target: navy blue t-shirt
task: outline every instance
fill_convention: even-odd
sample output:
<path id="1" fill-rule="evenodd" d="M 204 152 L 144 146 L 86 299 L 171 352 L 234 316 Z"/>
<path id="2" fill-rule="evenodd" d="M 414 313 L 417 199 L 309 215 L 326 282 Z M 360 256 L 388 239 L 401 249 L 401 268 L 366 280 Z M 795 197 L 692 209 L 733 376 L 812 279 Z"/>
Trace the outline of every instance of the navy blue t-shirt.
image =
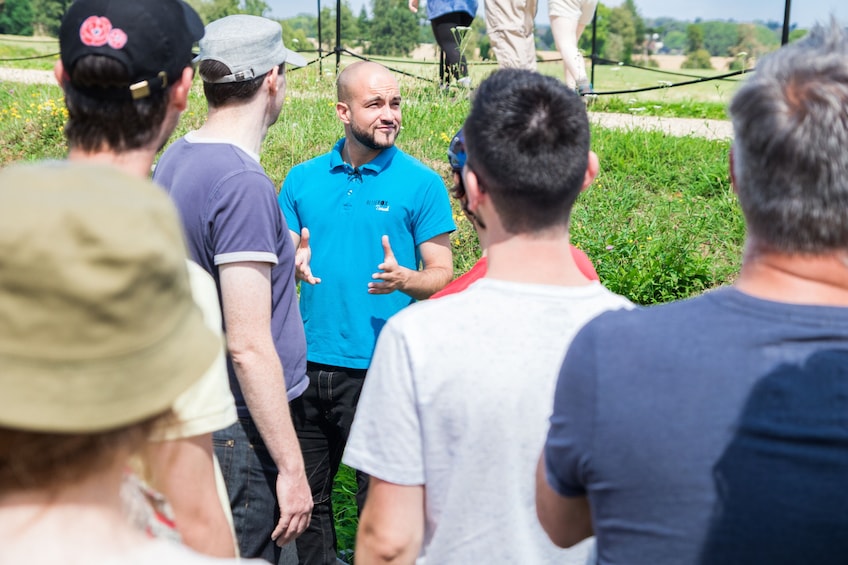
<path id="1" fill-rule="evenodd" d="M 742 413 L 735 435 L 714 468 L 718 497 L 701 561 L 703 565 L 744 565 L 755 563 L 774 565 L 794 565 L 807 562 L 820 565 L 848 563 L 848 399 L 848 354 L 844 344 L 834 343 L 832 347 L 811 355 L 803 365 L 783 364 L 757 382 Z"/>
<path id="2" fill-rule="evenodd" d="M 737 457 L 739 438 L 757 412 L 761 421 L 780 421 L 775 407 L 751 412 L 750 406 L 762 406 L 756 395 L 771 388 L 776 375 L 803 375 L 821 365 L 843 360 L 848 353 L 848 308 L 793 305 L 757 299 L 727 287 L 690 300 L 638 310 L 605 313 L 588 324 L 573 340 L 561 371 L 545 452 L 548 482 L 561 496 L 589 496 L 600 564 L 655 565 L 697 563 L 718 501 L 715 481 L 731 480 L 737 486 L 756 478 L 743 473 L 743 463 L 758 460 L 753 456 Z M 788 483 L 804 490 L 823 478 L 817 466 L 792 464 L 809 445 L 779 448 L 773 473 L 763 485 L 775 499 L 785 498 Z M 835 430 L 834 422 L 848 416 L 848 394 L 821 406 L 817 414 L 800 414 L 818 403 L 802 401 L 784 412 L 797 423 L 823 419 L 830 423 L 814 431 Z M 776 530 L 785 529 L 784 514 L 761 508 L 752 512 L 760 519 L 773 518 Z M 808 386 L 824 390 L 839 381 L 839 371 Z M 842 530 L 848 522 L 848 512 L 829 516 Z M 770 474 L 771 463 L 761 468 L 761 480 Z M 841 461 L 844 470 L 846 454 L 843 434 Z M 845 385 L 841 383 L 830 391 L 839 396 Z M 791 385 L 804 388 L 809 384 L 790 379 Z M 810 532 L 796 531 L 801 538 Z M 744 504 L 761 502 L 752 498 Z M 842 492 L 833 495 L 844 500 Z"/>
<path id="3" fill-rule="evenodd" d="M 154 172 L 154 180 L 167 189 L 180 212 L 191 257 L 214 277 L 220 294 L 219 264 L 248 261 L 271 263 L 271 332 L 283 369 L 289 401 L 301 395 L 308 385 L 306 374 L 306 341 L 297 298 L 294 274 L 294 245 L 287 225 L 277 203 L 275 187 L 258 162 L 258 156 L 229 143 L 212 143 L 195 139 L 189 134 L 174 143 L 165 151 Z M 227 361 L 231 387 L 240 417 L 248 416 L 247 409 L 229 355 Z"/>

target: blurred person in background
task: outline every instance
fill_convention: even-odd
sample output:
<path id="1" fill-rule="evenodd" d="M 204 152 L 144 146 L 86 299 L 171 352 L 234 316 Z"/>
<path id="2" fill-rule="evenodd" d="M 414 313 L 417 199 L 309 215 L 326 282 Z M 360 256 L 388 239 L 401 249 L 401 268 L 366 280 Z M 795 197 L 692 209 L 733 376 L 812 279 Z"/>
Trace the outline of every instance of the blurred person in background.
<path id="1" fill-rule="evenodd" d="M 598 0 L 549 0 L 548 6 L 551 29 L 557 48 L 561 55 L 564 67 L 565 83 L 571 88 L 575 88 L 580 95 L 592 93 L 592 87 L 587 76 L 584 58 L 578 47 L 578 41 L 586 26 L 592 21 Z"/>
<path id="2" fill-rule="evenodd" d="M 537 67 L 534 31 L 534 20 L 538 9 L 537 0 L 485 0 L 485 9 L 486 29 L 491 44 L 491 48 L 500 68 L 518 68 L 535 71 Z"/>
<path id="3" fill-rule="evenodd" d="M 445 85 L 455 81 L 460 85 L 466 87 L 471 87 L 471 79 L 468 75 L 467 61 L 462 49 L 461 41 L 470 30 L 470 26 L 477 11 L 478 4 L 477 0 L 427 0 L 426 5 L 427 16 L 430 20 L 434 37 L 444 54 L 446 67 L 446 78 Z M 419 0 L 409 0 L 409 8 L 413 13 L 417 13 L 419 8 Z"/>

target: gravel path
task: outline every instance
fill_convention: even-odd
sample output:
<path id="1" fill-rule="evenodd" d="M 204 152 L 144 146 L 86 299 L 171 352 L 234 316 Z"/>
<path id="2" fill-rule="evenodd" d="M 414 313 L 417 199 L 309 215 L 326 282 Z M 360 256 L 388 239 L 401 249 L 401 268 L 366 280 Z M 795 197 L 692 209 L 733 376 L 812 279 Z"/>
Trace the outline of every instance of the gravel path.
<path id="1" fill-rule="evenodd" d="M 591 123 L 612 129 L 643 129 L 660 130 L 668 135 L 677 137 L 696 136 L 711 139 L 732 139 L 733 135 L 731 121 L 704 119 L 659 117 L 612 113 L 593 113 L 590 108 L 589 115 Z"/>
<path id="2" fill-rule="evenodd" d="M 30 84 L 55 84 L 55 78 L 53 72 L 49 71 L 25 69 L 0 68 L 0 82 L 16 82 Z"/>
<path id="3" fill-rule="evenodd" d="M 692 135 L 712 139 L 732 139 L 733 134 L 731 125 L 729 121 L 719 120 L 643 116 L 636 114 L 596 113 L 591 111 L 591 105 L 589 111 L 590 122 L 606 128 L 615 129 L 651 129 L 660 130 L 671 136 L 676 136 L 680 137 Z M 33 84 L 53 84 L 55 79 L 52 71 L 0 68 L 0 83 L 6 81 Z"/>

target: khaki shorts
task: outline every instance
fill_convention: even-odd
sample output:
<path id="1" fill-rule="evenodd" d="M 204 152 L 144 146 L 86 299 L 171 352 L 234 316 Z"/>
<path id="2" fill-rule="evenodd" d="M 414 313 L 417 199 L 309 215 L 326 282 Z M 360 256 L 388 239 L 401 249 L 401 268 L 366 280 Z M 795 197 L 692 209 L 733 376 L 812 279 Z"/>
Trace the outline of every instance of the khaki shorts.
<path id="1" fill-rule="evenodd" d="M 534 31 L 534 20 L 537 10 L 537 0 L 486 0 L 485 6 L 486 16 L 486 26 L 492 50 L 501 68 L 509 67 L 536 70 L 536 57 Z"/>

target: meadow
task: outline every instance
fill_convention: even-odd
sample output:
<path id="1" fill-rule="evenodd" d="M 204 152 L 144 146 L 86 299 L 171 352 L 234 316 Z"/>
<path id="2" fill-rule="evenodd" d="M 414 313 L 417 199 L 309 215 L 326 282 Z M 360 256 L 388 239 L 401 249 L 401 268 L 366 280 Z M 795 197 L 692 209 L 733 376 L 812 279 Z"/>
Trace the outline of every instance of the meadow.
<path id="1" fill-rule="evenodd" d="M 572 215 L 572 242 L 589 254 L 605 286 L 639 304 L 648 305 L 688 297 L 733 281 L 740 263 L 744 226 L 727 173 L 729 142 L 687 137 L 670 137 L 660 132 L 607 130 L 593 125 L 592 144 L 601 161 L 601 173 L 593 185 L 579 198 Z M 262 151 L 262 163 L 278 187 L 291 167 L 328 150 L 343 132 L 334 114 L 334 57 L 323 61 L 321 73 L 316 65 L 287 73 L 287 99 L 278 123 L 271 128 Z M 27 85 L 0 81 L 0 167 L 18 161 L 63 158 L 66 152 L 62 129 L 66 117 L 60 89 L 54 85 Z M 451 137 L 460 126 L 469 108 L 469 91 L 456 89 L 440 90 L 433 82 L 400 75 L 404 123 L 397 145 L 440 173 L 449 187 L 449 169 L 445 155 Z M 724 81 L 675 91 L 665 89 L 633 97 L 599 98 L 590 105 L 590 111 L 630 111 L 635 105 L 659 115 L 721 119 L 736 82 Z M 350 558 L 357 515 L 351 497 L 356 484 L 348 470 L 342 470 L 335 493 L 340 549 Z M 455 205 L 454 215 L 458 228 L 453 237 L 456 276 L 467 270 L 480 255 L 476 234 Z M 656 77 L 637 76 L 640 70 L 605 68 L 595 81 L 600 90 L 612 90 L 623 85 L 656 82 Z M 196 82 L 175 137 L 201 124 L 206 113 L 201 86 Z M 403 70 L 435 80 L 437 68 L 408 62 Z M 41 59 L 1 64 L 48 70 L 54 61 Z M 560 63 L 544 63 L 540 72 L 562 76 Z M 5 43 L 0 39 L 0 59 L 22 53 L 21 47 L 3 50 Z M 476 82 L 495 69 L 491 65 L 473 68 Z M 49 52 L 50 45 L 26 44 L 34 52 Z"/>

